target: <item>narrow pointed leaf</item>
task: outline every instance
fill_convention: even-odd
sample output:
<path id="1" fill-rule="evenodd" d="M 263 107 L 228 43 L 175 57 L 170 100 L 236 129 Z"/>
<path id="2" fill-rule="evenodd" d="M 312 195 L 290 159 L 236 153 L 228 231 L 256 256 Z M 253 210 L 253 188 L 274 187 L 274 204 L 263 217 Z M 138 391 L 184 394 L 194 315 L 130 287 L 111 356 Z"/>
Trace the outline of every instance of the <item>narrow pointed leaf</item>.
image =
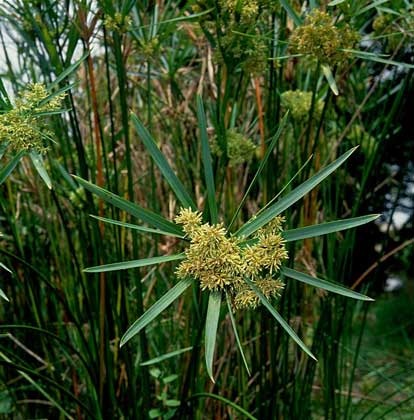
<path id="1" fill-rule="evenodd" d="M 312 286 L 321 288 L 328 291 L 348 297 L 359 300 L 368 301 L 373 301 L 375 300 L 369 297 L 353 291 L 342 286 L 331 282 L 307 275 L 307 274 L 286 267 L 282 267 L 280 271 L 285 276 L 307 284 Z"/>
<path id="2" fill-rule="evenodd" d="M 201 142 L 202 160 L 204 169 L 204 173 L 207 190 L 207 196 L 211 219 L 211 223 L 215 224 L 218 222 L 217 207 L 215 193 L 215 184 L 213 172 L 211 155 L 210 150 L 206 122 L 206 117 L 202 100 L 201 96 L 197 95 L 197 111 L 198 121 L 200 132 Z"/>
<path id="3" fill-rule="evenodd" d="M 212 291 L 209 296 L 206 320 L 205 331 L 205 355 L 207 372 L 212 382 L 215 383 L 213 375 L 213 365 L 214 353 L 216 341 L 218 324 L 219 320 L 220 310 L 222 295 L 220 291 Z"/>
<path id="4" fill-rule="evenodd" d="M 327 6 L 332 7 L 342 3 L 346 1 L 347 0 L 334 0 L 330 2 L 327 5 Z"/>
<path id="5" fill-rule="evenodd" d="M 330 88 L 333 93 L 337 96 L 339 93 L 339 91 L 334 77 L 331 69 L 330 66 L 326 65 L 322 65 L 322 70 L 325 77 L 328 82 Z"/>
<path id="6" fill-rule="evenodd" d="M 20 161 L 23 156 L 24 156 L 25 152 L 21 151 L 8 162 L 0 171 L 0 185 L 3 183 L 15 168 Z"/>
<path id="7" fill-rule="evenodd" d="M 256 217 L 257 216 L 263 212 L 273 204 L 283 193 L 302 172 L 311 160 L 313 156 L 314 155 L 311 155 L 292 177 L 278 193 L 262 208 L 256 213 Z"/>
<path id="8" fill-rule="evenodd" d="M 4 85 L 2 80 L 0 77 L 0 100 L 4 106 L 2 107 L 5 109 L 11 109 L 12 107 L 11 103 Z"/>
<path id="9" fill-rule="evenodd" d="M 65 93 L 70 90 L 77 85 L 77 83 L 73 83 L 68 85 L 67 85 L 60 89 L 52 92 L 38 103 L 37 106 L 40 107 L 46 104 L 52 100 L 53 98 L 57 96 Z M 35 113 L 35 115 L 39 116 L 52 115 L 62 113 L 70 110 L 68 109 L 59 109 L 61 110 L 43 112 Z"/>
<path id="10" fill-rule="evenodd" d="M 270 144 L 267 148 L 264 156 L 260 163 L 259 167 L 254 176 L 245 193 L 236 210 L 228 227 L 228 231 L 235 221 L 251 190 L 252 189 L 264 168 L 269 158 L 272 153 L 274 148 L 282 133 L 288 120 L 289 111 L 285 113 L 285 114 L 281 121 L 275 134 L 271 140 Z"/>
<path id="11" fill-rule="evenodd" d="M 381 215 L 376 214 L 363 216 L 342 220 L 338 220 L 330 222 L 309 226 L 288 230 L 281 233 L 285 241 L 287 242 L 310 238 L 328 234 L 341 231 L 347 229 L 354 228 L 361 225 L 371 222 L 377 219 Z"/>
<path id="12" fill-rule="evenodd" d="M 157 214 L 125 199 L 102 188 L 95 185 L 79 177 L 73 175 L 74 179 L 85 188 L 105 201 L 128 213 L 133 216 L 138 218 L 152 226 L 170 233 L 181 235 L 182 231 L 180 227 L 169 221 Z"/>
<path id="13" fill-rule="evenodd" d="M 177 238 L 184 239 L 184 236 L 182 235 L 175 234 L 157 229 L 155 229 L 128 223 L 102 217 L 94 215 L 89 215 L 95 219 L 111 224 L 119 226 L 144 232 L 148 233 L 152 233 L 161 235 L 179 237 Z"/>
<path id="14" fill-rule="evenodd" d="M 316 361 L 317 360 L 308 348 L 299 337 L 296 333 L 271 304 L 268 300 L 254 284 L 249 280 L 245 278 L 244 280 L 257 295 L 262 303 L 279 323 L 282 327 L 290 336 L 305 352 L 307 354 Z"/>
<path id="15" fill-rule="evenodd" d="M 298 15 L 296 13 L 288 0 L 280 0 L 280 2 L 283 7 L 287 13 L 290 18 L 294 21 L 295 25 L 300 26 L 302 22 L 302 21 Z"/>
<path id="16" fill-rule="evenodd" d="M 7 301 L 9 301 L 8 297 L 6 295 L 0 287 L 0 297 Z"/>
<path id="17" fill-rule="evenodd" d="M 177 254 L 175 255 L 161 256 L 157 257 L 147 258 L 135 260 L 113 263 L 105 265 L 90 267 L 83 270 L 85 272 L 93 273 L 114 271 L 142 267 L 146 266 L 159 264 L 171 261 L 180 260 L 185 258 L 185 254 Z"/>
<path id="18" fill-rule="evenodd" d="M 144 314 L 133 323 L 122 337 L 120 342 L 120 346 L 122 346 L 126 343 L 143 329 L 153 320 L 179 297 L 192 283 L 192 279 L 187 278 L 179 282 L 162 297 L 147 310 Z"/>
<path id="19" fill-rule="evenodd" d="M 258 419 L 245 410 L 245 409 L 228 399 L 219 395 L 205 392 L 201 392 L 203 393 L 198 393 L 192 394 L 190 398 L 192 399 L 199 398 L 206 398 L 215 399 L 232 408 L 250 420 L 258 420 Z M 232 417 L 235 418 L 240 418 L 238 417 Z"/>
<path id="20" fill-rule="evenodd" d="M 336 160 L 324 168 L 316 174 L 304 182 L 274 204 L 258 215 L 253 217 L 236 232 L 236 235 L 241 236 L 249 236 L 263 226 L 268 223 L 274 218 L 299 200 L 327 177 L 341 165 L 345 162 L 356 149 L 356 147 L 351 149 Z"/>
<path id="21" fill-rule="evenodd" d="M 343 51 L 351 53 L 356 57 L 366 60 L 377 62 L 384 64 L 396 66 L 400 66 L 409 69 L 414 69 L 414 65 L 412 64 L 407 63 L 403 62 L 399 62 L 385 58 L 382 57 L 377 54 L 358 50 L 344 49 L 343 50 Z"/>
<path id="22" fill-rule="evenodd" d="M 228 310 L 233 330 L 234 334 L 235 334 L 236 342 L 242 358 L 245 367 L 249 377 L 250 376 L 251 376 L 250 370 L 247 362 L 238 333 L 237 328 L 236 322 L 232 311 L 230 299 L 228 294 L 226 292 L 226 298 Z"/>
<path id="23" fill-rule="evenodd" d="M 32 377 L 20 368 L 17 371 L 21 377 L 25 379 L 45 397 L 49 401 L 51 405 L 57 409 L 67 418 L 71 420 L 75 419 L 47 392 L 46 392 L 42 386 L 40 386 L 40 381 L 32 379 Z M 17 370 L 17 365 L 13 363 L 11 359 L 1 352 L 0 353 L 0 358 L 4 359 L 7 363 L 11 363 L 9 367 L 16 367 Z M 29 370 L 28 368 L 25 369 Z"/>
<path id="24" fill-rule="evenodd" d="M 52 189 L 52 183 L 50 178 L 45 167 L 44 162 L 42 156 L 38 153 L 34 152 L 30 152 L 30 157 L 35 168 L 38 173 L 48 188 L 48 189 Z"/>
<path id="25" fill-rule="evenodd" d="M 81 56 L 80 59 L 66 69 L 53 81 L 51 85 L 47 86 L 50 88 L 57 86 L 62 81 L 79 67 L 80 64 L 86 59 L 89 54 L 89 52 L 87 52 Z"/>
<path id="26" fill-rule="evenodd" d="M 193 347 L 188 347 L 186 348 L 181 349 L 171 352 L 167 353 L 152 359 L 140 363 L 140 366 L 146 366 L 155 364 L 160 363 L 168 359 L 172 358 L 181 354 L 185 352 L 189 351 L 193 349 Z"/>
<path id="27" fill-rule="evenodd" d="M 139 119 L 135 114 L 131 113 L 131 119 L 136 130 L 140 138 L 164 177 L 173 190 L 183 207 L 188 208 L 196 209 L 196 206 L 185 188 L 169 164 L 165 157 L 161 152 L 148 131 L 143 125 Z"/>
<path id="28" fill-rule="evenodd" d="M 6 266 L 2 263 L 0 261 L 0 267 L 7 271 L 11 274 L 12 274 L 12 271 Z"/>
<path id="29" fill-rule="evenodd" d="M 373 8 L 375 8 L 381 5 L 381 4 L 389 2 L 389 0 L 375 0 L 377 1 L 372 1 L 371 3 L 357 11 L 356 12 L 354 15 L 355 16 L 365 13 Z"/>

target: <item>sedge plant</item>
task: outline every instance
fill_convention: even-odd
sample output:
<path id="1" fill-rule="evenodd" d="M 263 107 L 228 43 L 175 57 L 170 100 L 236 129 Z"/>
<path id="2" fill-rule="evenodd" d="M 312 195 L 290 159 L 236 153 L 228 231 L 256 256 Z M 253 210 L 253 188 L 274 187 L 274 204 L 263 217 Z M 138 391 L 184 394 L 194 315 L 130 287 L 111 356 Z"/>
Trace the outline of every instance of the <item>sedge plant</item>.
<path id="1" fill-rule="evenodd" d="M 181 261 L 176 271 L 178 282 L 135 321 L 124 334 L 120 342 L 121 347 L 138 334 L 191 286 L 198 287 L 208 294 L 208 304 L 205 319 L 204 350 L 207 373 L 214 383 L 213 368 L 217 331 L 222 303 L 226 301 L 238 347 L 246 364 L 246 361 L 234 320 L 233 310 L 255 309 L 260 303 L 266 308 L 289 335 L 312 359 L 317 359 L 272 304 L 272 299 L 280 296 L 286 279 L 291 279 L 351 298 L 368 301 L 372 299 L 340 285 L 285 267 L 284 262 L 289 257 L 284 243 L 326 234 L 362 225 L 376 219 L 379 215 L 369 215 L 283 231 L 283 212 L 298 201 L 326 178 L 351 156 L 355 149 L 350 150 L 282 197 L 265 207 L 234 232 L 230 232 L 219 220 L 216 187 L 206 126 L 207 122 L 202 101 L 198 96 L 197 108 L 206 192 L 206 206 L 203 211 L 198 210 L 193 200 L 146 129 L 136 115 L 132 114 L 131 119 L 140 139 L 177 197 L 182 207 L 174 223 L 151 211 L 128 201 L 81 178 L 74 177 L 81 185 L 99 197 L 145 222 L 147 226 L 123 224 L 119 221 L 100 218 L 102 221 L 156 234 L 174 236 L 191 243 L 183 253 L 115 263 L 87 268 L 86 272 L 96 273 L 140 267 L 174 261 Z M 263 168 L 278 138 L 274 136 L 258 172 Z M 242 208 L 242 201 L 237 210 Z"/>

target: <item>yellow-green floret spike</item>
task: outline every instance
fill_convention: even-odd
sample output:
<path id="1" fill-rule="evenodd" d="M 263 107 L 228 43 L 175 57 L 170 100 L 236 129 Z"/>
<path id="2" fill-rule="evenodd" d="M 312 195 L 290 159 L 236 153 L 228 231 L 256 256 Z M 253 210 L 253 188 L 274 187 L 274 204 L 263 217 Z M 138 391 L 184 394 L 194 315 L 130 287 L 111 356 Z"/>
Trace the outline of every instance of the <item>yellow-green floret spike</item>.
<path id="1" fill-rule="evenodd" d="M 207 223 L 203 224 L 201 214 L 190 209 L 182 209 L 180 213 L 175 219 L 176 223 L 182 224 L 184 231 L 190 239 L 190 245 L 185 252 L 186 258 L 177 268 L 176 273 L 179 278 L 191 277 L 199 281 L 202 290 L 219 291 L 225 291 L 231 295 L 234 308 L 254 308 L 261 302 L 254 291 L 249 288 L 244 279 L 247 278 L 255 284 L 266 298 L 279 296 L 283 283 L 272 278 L 277 272 L 288 256 L 283 238 L 281 234 L 283 218 L 278 216 L 266 226 L 258 231 L 255 245 L 242 247 L 240 238 L 229 236 L 227 231 L 221 223 L 213 225 Z"/>
<path id="2" fill-rule="evenodd" d="M 0 143 L 8 143 L 10 147 L 13 151 L 28 151 L 33 150 L 38 152 L 42 152 L 46 150 L 44 139 L 51 136 L 51 132 L 42 125 L 40 119 L 43 113 L 59 110 L 65 94 L 58 94 L 48 100 L 49 93 L 44 85 L 40 83 L 33 83 L 28 86 L 26 90 L 21 93 L 15 102 L 15 106 L 10 110 L 0 115 Z"/>

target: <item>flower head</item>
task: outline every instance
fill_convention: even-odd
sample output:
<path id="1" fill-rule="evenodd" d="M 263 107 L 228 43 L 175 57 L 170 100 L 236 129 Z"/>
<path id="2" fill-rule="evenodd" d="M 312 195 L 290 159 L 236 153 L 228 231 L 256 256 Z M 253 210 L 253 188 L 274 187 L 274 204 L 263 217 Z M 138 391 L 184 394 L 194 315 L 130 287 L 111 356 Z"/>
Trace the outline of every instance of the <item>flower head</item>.
<path id="1" fill-rule="evenodd" d="M 58 94 L 49 99 L 49 93 L 44 85 L 39 83 L 29 84 L 27 89 L 21 93 L 15 102 L 14 108 L 0 115 L 0 143 L 8 142 L 13 151 L 30 150 L 34 150 L 42 153 L 46 148 L 44 143 L 44 139 L 51 136 L 50 131 L 46 130 L 41 123 L 40 119 L 43 113 L 59 110 L 65 94 Z"/>
<path id="2" fill-rule="evenodd" d="M 349 55 L 341 49 L 352 49 L 359 38 L 359 34 L 347 25 L 339 27 L 334 24 L 330 15 L 322 10 L 314 9 L 306 18 L 304 24 L 295 30 L 290 39 L 293 52 L 304 54 L 309 54 L 316 58 L 321 62 L 327 64 L 335 64 L 341 62 Z"/>
<path id="3" fill-rule="evenodd" d="M 290 114 L 294 120 L 299 121 L 304 120 L 308 116 L 311 109 L 312 103 L 312 92 L 307 92 L 299 90 L 289 90 L 284 92 L 281 96 L 282 106 L 286 109 L 290 111 Z M 315 104 L 314 111 L 314 117 L 317 118 L 321 115 L 324 103 L 322 99 L 317 99 Z"/>
<path id="4" fill-rule="evenodd" d="M 202 224 L 200 213 L 189 209 L 182 209 L 180 213 L 175 219 L 176 223 L 180 223 L 190 240 L 190 245 L 185 252 L 186 258 L 177 268 L 176 273 L 179 278 L 192 277 L 199 281 L 202 290 L 215 290 L 228 292 L 233 300 L 233 304 L 235 308 L 255 307 L 261 302 L 255 293 L 243 279 L 247 278 L 255 284 L 267 298 L 278 296 L 284 284 L 279 280 L 275 280 L 271 277 L 278 271 L 281 265 L 287 258 L 287 253 L 281 233 L 283 218 L 278 217 L 257 232 L 255 245 L 242 247 L 240 238 L 230 236 L 222 224 Z"/>

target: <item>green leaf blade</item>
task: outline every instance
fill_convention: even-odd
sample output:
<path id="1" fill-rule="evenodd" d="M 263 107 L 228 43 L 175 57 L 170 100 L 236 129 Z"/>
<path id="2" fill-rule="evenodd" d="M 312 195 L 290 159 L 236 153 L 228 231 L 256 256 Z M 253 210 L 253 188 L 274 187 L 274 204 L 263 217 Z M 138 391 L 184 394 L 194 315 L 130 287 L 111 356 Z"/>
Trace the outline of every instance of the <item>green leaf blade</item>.
<path id="1" fill-rule="evenodd" d="M 292 6 L 289 1 L 285 0 L 280 0 L 280 2 L 283 7 L 290 18 L 292 19 L 296 26 L 300 26 L 302 24 L 302 20 L 301 19 L 294 10 Z"/>
<path id="2" fill-rule="evenodd" d="M 226 298 L 229 315 L 231 322 L 237 345 L 241 355 L 243 362 L 244 365 L 246 369 L 248 376 L 251 376 L 250 370 L 245 356 L 239 336 L 235 319 L 233 314 L 229 295 L 226 292 Z"/>
<path id="3" fill-rule="evenodd" d="M 337 232 L 348 229 L 357 227 L 373 221 L 377 219 L 381 215 L 377 214 L 362 216 L 343 220 L 338 220 L 330 222 L 313 225 L 284 231 L 282 235 L 285 241 L 288 242 L 315 237 L 328 234 Z"/>
<path id="4" fill-rule="evenodd" d="M 317 361 L 316 357 L 312 353 L 295 332 L 279 313 L 271 304 L 269 301 L 253 283 L 245 277 L 245 281 L 249 286 L 258 296 L 262 304 L 268 309 L 271 314 L 294 341 L 298 344 L 301 349 L 313 359 Z"/>
<path id="5" fill-rule="evenodd" d="M 333 162 L 321 170 L 316 174 L 304 182 L 274 204 L 257 216 L 254 216 L 236 232 L 236 236 L 248 236 L 255 232 L 285 210 L 298 201 L 305 195 L 325 179 L 348 159 L 357 147 L 355 147 L 345 153 Z"/>
<path id="6" fill-rule="evenodd" d="M 25 152 L 21 151 L 10 160 L 0 171 L 0 185 L 3 183 L 15 168 L 20 161 L 23 156 L 24 156 Z"/>
<path id="7" fill-rule="evenodd" d="M 366 301 L 373 301 L 375 300 L 369 297 L 353 291 L 342 286 L 331 282 L 307 275 L 307 274 L 286 267 L 282 267 L 280 271 L 285 276 L 315 287 L 317 287 L 343 296 L 348 297 L 359 300 Z"/>
<path id="8" fill-rule="evenodd" d="M 32 151 L 31 153 L 30 151 L 30 157 L 33 164 L 36 170 L 42 179 L 45 183 L 48 189 L 51 190 L 52 188 L 52 183 L 48 173 L 45 167 L 43 159 L 40 153 L 37 153 Z"/>
<path id="9" fill-rule="evenodd" d="M 207 312 L 205 330 L 205 355 L 207 372 L 212 382 L 215 383 L 213 372 L 213 365 L 214 353 L 216 342 L 218 325 L 221 305 L 222 293 L 218 291 L 211 291 L 209 298 Z"/>
<path id="10" fill-rule="evenodd" d="M 267 148 L 264 156 L 260 163 L 259 167 L 256 172 L 237 208 L 228 227 L 228 231 L 234 223 L 251 190 L 255 184 L 257 179 L 258 179 L 274 149 L 285 127 L 288 120 L 289 112 L 288 110 L 280 122 L 277 130 L 275 134 L 272 138 L 269 147 Z"/>
<path id="11" fill-rule="evenodd" d="M 143 142 L 147 150 L 158 167 L 165 179 L 169 184 L 184 208 L 190 208 L 194 210 L 197 209 L 189 194 L 169 164 L 165 157 L 161 152 L 150 134 L 136 115 L 131 112 L 131 119 L 139 137 Z"/>
<path id="12" fill-rule="evenodd" d="M 204 170 L 205 179 L 207 190 L 207 194 L 208 202 L 212 224 L 216 224 L 218 221 L 218 216 L 216 199 L 215 192 L 215 182 L 213 173 L 211 153 L 210 150 L 207 129 L 206 117 L 202 100 L 201 96 L 197 95 L 197 114 L 200 132 L 201 141 L 202 159 Z"/>
<path id="13" fill-rule="evenodd" d="M 154 265 L 172 261 L 180 260 L 185 258 L 185 254 L 178 254 L 174 255 L 171 255 L 140 259 L 120 262 L 86 268 L 82 271 L 90 273 L 97 273 L 115 271 L 136 268 L 152 265 Z"/>
<path id="14" fill-rule="evenodd" d="M 331 90 L 334 94 L 336 96 L 340 95 L 339 94 L 339 90 L 337 86 L 336 82 L 331 69 L 329 65 L 322 65 L 322 71 L 328 83 Z"/>
<path id="15" fill-rule="evenodd" d="M 0 289 L 0 297 L 7 301 L 8 303 L 9 301 L 9 299 L 8 298 L 1 288 Z"/>
<path id="16" fill-rule="evenodd" d="M 96 185 L 77 176 L 73 175 L 73 178 L 82 186 L 108 203 L 120 209 L 150 225 L 162 230 L 173 234 L 182 235 L 182 231 L 180 227 L 157 214 L 108 191 L 101 187 L 96 186 Z"/>
<path id="17" fill-rule="evenodd" d="M 170 352 L 154 358 L 140 363 L 140 366 L 147 366 L 160 363 L 166 360 L 177 356 L 193 349 L 192 345 L 191 347 L 188 347 Z"/>
<path id="18" fill-rule="evenodd" d="M 192 279 L 187 278 L 182 280 L 178 283 L 171 289 L 165 294 L 155 303 L 139 318 L 131 325 L 122 337 L 120 343 L 120 348 L 124 345 L 132 338 L 136 335 L 143 329 L 153 320 L 159 315 L 181 295 L 192 283 Z"/>
<path id="19" fill-rule="evenodd" d="M 102 221 L 102 222 L 122 227 L 135 230 L 142 232 L 148 233 L 152 233 L 160 235 L 171 236 L 176 237 L 184 240 L 184 236 L 182 235 L 175 234 L 157 229 L 150 228 L 129 223 L 107 218 L 94 215 L 89 215 L 93 218 Z"/>

